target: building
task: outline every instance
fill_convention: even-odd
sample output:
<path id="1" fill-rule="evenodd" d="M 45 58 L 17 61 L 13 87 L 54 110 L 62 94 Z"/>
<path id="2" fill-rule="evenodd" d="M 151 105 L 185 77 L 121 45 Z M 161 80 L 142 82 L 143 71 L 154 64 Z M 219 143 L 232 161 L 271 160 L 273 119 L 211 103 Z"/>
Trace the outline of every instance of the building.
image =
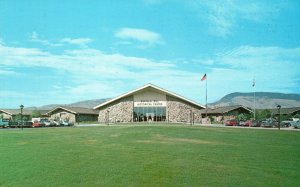
<path id="1" fill-rule="evenodd" d="M 21 119 L 21 110 L 19 109 L 0 109 L 0 118 L 4 119 L 8 119 L 14 121 L 22 120 Z M 24 121 L 27 121 L 31 119 L 32 111 L 33 110 L 29 110 L 23 109 L 22 113 L 22 117 Z"/>
<path id="2" fill-rule="evenodd" d="M 117 122 L 160 122 L 185 123 L 189 123 L 193 122 L 200 123 L 202 118 L 201 113 L 201 109 L 205 108 L 205 107 L 197 103 L 179 95 L 171 92 L 159 87 L 152 84 L 147 84 L 147 85 L 129 92 L 105 102 L 93 108 L 99 110 L 98 120 L 100 123 Z"/>
<path id="3" fill-rule="evenodd" d="M 220 107 L 213 109 L 208 109 L 207 112 L 207 116 L 209 116 L 213 121 L 217 122 L 221 122 L 225 121 L 229 119 L 234 119 L 240 114 L 250 114 L 254 112 L 250 109 L 244 106 L 240 105 L 235 105 L 233 106 L 228 106 Z M 206 115 L 206 110 L 201 110 L 203 117 Z"/>
<path id="4" fill-rule="evenodd" d="M 280 114 L 282 115 L 291 116 L 300 115 L 300 107 L 295 107 L 291 108 L 281 108 L 280 110 Z M 278 109 L 270 109 L 270 112 L 276 116 L 278 116 L 279 113 L 277 112 L 279 112 Z"/>
<path id="5" fill-rule="evenodd" d="M 97 121 L 98 114 L 99 114 L 97 110 L 95 110 L 87 108 L 78 107 L 74 107 L 60 106 L 62 107 L 57 107 L 47 113 L 47 115 L 49 115 L 51 120 L 59 121 L 60 120 L 67 121 L 71 123 L 86 121 Z"/>

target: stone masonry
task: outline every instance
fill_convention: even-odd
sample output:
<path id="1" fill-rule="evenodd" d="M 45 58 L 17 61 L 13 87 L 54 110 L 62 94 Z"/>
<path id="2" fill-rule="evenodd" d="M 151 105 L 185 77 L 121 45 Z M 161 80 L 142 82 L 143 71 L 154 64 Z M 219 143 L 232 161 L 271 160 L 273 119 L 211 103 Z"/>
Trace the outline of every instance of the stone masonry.
<path id="1" fill-rule="evenodd" d="M 185 101 L 171 96 L 167 96 L 166 119 L 167 122 L 176 123 L 188 123 L 192 122 L 193 118 L 195 123 L 201 123 L 202 117 L 200 111 L 201 107 L 191 104 Z M 133 102 L 133 96 L 130 96 L 120 99 L 100 108 L 98 119 L 98 122 L 103 123 L 108 123 L 108 119 L 110 123 L 121 122 L 132 122 L 134 105 Z"/>
<path id="2" fill-rule="evenodd" d="M 173 122 L 178 123 L 178 122 L 189 123 L 192 121 L 192 114 L 194 114 L 194 122 L 196 123 L 200 123 L 202 119 L 202 118 L 199 106 L 195 106 L 184 101 L 170 96 L 167 96 L 167 119 L 169 122 Z"/>
<path id="3" fill-rule="evenodd" d="M 71 113 L 61 109 L 57 110 L 54 114 L 51 115 L 50 119 L 53 120 L 59 121 L 60 120 L 64 120 L 68 121 L 72 123 L 75 123 L 76 121 L 76 119 L 75 114 Z"/>
<path id="4" fill-rule="evenodd" d="M 108 105 L 103 107 L 104 108 L 100 108 L 98 119 L 98 122 L 103 123 L 108 123 L 108 119 L 110 123 L 121 122 L 132 122 L 133 114 L 133 96 L 129 96 L 124 98 L 123 98 L 113 102 Z"/>

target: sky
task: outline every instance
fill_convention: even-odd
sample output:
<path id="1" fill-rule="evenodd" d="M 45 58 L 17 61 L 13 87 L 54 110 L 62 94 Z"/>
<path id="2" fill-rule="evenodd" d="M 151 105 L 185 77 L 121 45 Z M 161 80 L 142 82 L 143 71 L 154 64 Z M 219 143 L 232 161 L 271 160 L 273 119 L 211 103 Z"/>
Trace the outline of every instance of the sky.
<path id="1" fill-rule="evenodd" d="M 176 93 L 201 104 L 205 104 L 205 92 L 207 83 L 208 102 L 215 102 L 227 94 L 234 92 L 265 92 L 300 93 L 300 1 L 270 0 L 236 0 L 128 0 L 124 1 L 116 0 L 0 0 L 0 108 L 17 108 L 22 104 L 26 107 L 54 104 L 66 104 L 84 100 L 107 98 L 112 98 L 150 83 Z M 208 80 L 200 81 L 206 72 Z M 255 87 L 251 86 L 255 78 Z"/>

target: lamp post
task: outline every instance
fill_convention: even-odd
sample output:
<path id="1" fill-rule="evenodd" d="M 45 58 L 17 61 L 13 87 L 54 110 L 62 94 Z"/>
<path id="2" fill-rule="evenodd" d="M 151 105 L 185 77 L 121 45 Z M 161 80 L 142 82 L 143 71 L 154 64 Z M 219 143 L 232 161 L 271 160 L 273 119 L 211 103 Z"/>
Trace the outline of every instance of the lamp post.
<path id="1" fill-rule="evenodd" d="M 278 113 L 278 130 L 280 130 L 280 113 L 281 105 L 277 105 Z"/>
<path id="2" fill-rule="evenodd" d="M 109 109 L 107 112 L 108 120 L 108 127 L 109 125 L 109 111 L 110 113 Z"/>
<path id="3" fill-rule="evenodd" d="M 20 107 L 21 113 L 21 127 L 23 131 L 23 109 L 24 107 L 21 103 Z"/>
<path id="4" fill-rule="evenodd" d="M 169 109 L 167 112 L 168 117 L 167 115 L 168 119 L 168 124 L 169 122 Z"/>
<path id="5" fill-rule="evenodd" d="M 190 125 L 192 125 L 192 110 L 190 110 Z"/>
<path id="6" fill-rule="evenodd" d="M 192 123 L 194 126 L 194 113 L 192 113 Z"/>

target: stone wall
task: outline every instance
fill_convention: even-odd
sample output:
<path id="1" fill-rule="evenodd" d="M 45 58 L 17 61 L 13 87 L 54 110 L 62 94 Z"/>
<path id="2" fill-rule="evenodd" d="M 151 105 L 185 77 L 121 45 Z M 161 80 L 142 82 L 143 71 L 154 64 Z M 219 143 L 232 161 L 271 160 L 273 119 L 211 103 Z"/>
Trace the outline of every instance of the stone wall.
<path id="1" fill-rule="evenodd" d="M 213 123 L 215 122 L 218 123 L 225 123 L 226 120 L 235 119 L 236 117 L 237 116 L 229 115 L 210 115 L 210 118 L 214 119 L 213 120 L 212 124 Z"/>
<path id="2" fill-rule="evenodd" d="M 51 114 L 50 119 L 52 120 L 56 120 L 56 121 L 60 120 L 64 120 L 68 121 L 72 123 L 75 123 L 76 121 L 76 119 L 75 114 L 69 112 L 61 109 L 57 110 L 56 110 L 54 114 Z"/>
<path id="3" fill-rule="evenodd" d="M 110 124 L 111 123 L 118 122 L 132 122 L 133 114 L 133 96 L 130 96 L 123 98 L 113 102 L 108 105 L 103 107 L 104 108 L 100 108 L 98 119 L 98 122 L 103 123 L 107 123 L 109 119 Z"/>
<path id="4" fill-rule="evenodd" d="M 12 116 L 8 114 L 3 112 L 3 114 L 0 110 L 0 118 L 7 119 L 12 119 Z"/>
<path id="5" fill-rule="evenodd" d="M 167 96 L 167 121 L 172 122 L 178 123 L 182 122 L 185 123 L 189 123 L 191 122 L 193 117 L 194 117 L 194 122 L 197 123 L 201 123 L 202 118 L 200 110 L 201 108 L 195 105 L 191 104 L 188 103 L 180 99 L 175 98 L 170 96 Z"/>

